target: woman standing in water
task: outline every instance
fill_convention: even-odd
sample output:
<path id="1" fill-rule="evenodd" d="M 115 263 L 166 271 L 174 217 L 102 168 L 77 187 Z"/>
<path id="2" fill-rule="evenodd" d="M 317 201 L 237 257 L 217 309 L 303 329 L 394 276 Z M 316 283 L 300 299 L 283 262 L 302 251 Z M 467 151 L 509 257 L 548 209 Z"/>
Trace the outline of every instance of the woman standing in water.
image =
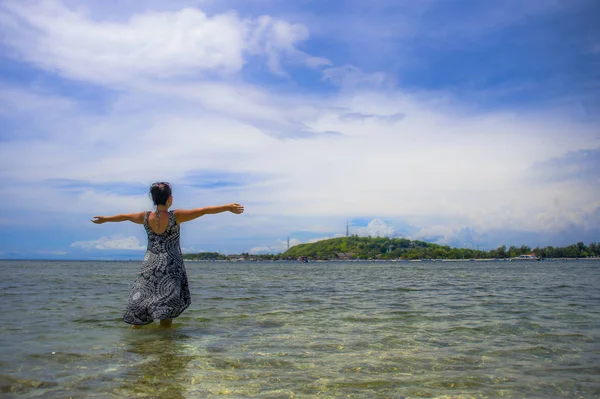
<path id="1" fill-rule="evenodd" d="M 134 328 L 160 320 L 160 326 L 166 327 L 171 325 L 172 319 L 180 315 L 191 303 L 187 277 L 180 247 L 180 224 L 207 214 L 215 214 L 228 211 L 238 215 L 244 212 L 244 207 L 236 203 L 219 206 L 212 206 L 188 210 L 179 210 L 169 211 L 173 201 L 172 192 L 169 183 L 163 182 L 153 183 L 150 189 L 150 196 L 157 209 L 153 212 L 144 212 L 111 216 L 94 216 L 92 222 L 98 224 L 113 222 L 129 221 L 139 224 L 143 224 L 148 236 L 148 247 L 142 264 L 141 271 L 132 288 L 123 320 Z"/>

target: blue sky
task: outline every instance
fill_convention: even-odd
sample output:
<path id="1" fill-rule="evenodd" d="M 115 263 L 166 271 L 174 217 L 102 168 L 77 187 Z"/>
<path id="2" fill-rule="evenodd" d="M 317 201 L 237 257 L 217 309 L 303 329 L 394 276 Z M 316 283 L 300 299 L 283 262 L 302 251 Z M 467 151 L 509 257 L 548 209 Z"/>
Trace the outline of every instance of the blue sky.
<path id="1" fill-rule="evenodd" d="M 183 251 L 279 252 L 291 245 L 345 234 L 347 220 L 353 234 L 405 237 L 464 247 L 494 248 L 501 245 L 557 245 L 597 241 L 600 233 L 600 29 L 595 21 L 600 9 L 596 1 L 471 0 L 286 2 L 273 0 L 221 1 L 119 1 L 0 1 L 0 168 L 6 201 L 0 212 L 0 258 L 141 259 L 146 242 L 142 227 L 129 223 L 92 225 L 90 217 L 152 209 L 147 190 L 153 181 L 170 181 L 174 187 L 175 209 L 238 202 L 246 206 L 245 214 L 207 216 L 181 227 Z"/>

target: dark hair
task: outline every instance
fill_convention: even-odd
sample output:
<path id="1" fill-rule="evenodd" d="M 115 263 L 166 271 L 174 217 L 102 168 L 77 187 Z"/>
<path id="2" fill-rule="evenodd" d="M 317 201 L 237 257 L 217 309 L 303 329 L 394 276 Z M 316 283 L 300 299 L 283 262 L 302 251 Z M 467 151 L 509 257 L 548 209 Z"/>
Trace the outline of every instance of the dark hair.
<path id="1" fill-rule="evenodd" d="M 166 205 L 166 204 L 172 193 L 171 188 L 169 183 L 165 182 L 158 182 L 151 185 L 150 190 L 150 197 L 155 205 Z"/>

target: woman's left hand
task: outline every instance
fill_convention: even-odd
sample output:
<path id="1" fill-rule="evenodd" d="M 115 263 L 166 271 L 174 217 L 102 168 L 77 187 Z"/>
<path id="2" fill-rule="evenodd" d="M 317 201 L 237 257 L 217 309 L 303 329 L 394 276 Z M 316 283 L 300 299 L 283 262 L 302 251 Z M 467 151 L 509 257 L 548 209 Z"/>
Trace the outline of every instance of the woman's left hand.
<path id="1" fill-rule="evenodd" d="M 244 212 L 244 208 L 242 205 L 235 203 L 233 203 L 229 205 L 229 211 L 235 214 L 240 214 Z"/>

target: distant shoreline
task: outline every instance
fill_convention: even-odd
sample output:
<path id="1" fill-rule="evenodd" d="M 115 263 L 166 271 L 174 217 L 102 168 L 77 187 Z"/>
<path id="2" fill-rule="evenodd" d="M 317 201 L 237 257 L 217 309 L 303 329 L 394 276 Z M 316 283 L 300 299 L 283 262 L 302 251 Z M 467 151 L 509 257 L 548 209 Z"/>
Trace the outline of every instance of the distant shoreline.
<path id="1" fill-rule="evenodd" d="M 250 259 L 232 259 L 218 260 L 214 259 L 198 260 L 194 260 L 186 259 L 185 262 L 215 263 L 215 262 L 226 263 L 255 262 L 308 263 L 353 263 L 357 262 L 366 263 L 399 263 L 422 262 L 445 262 L 449 263 L 464 262 L 502 262 L 525 263 L 535 263 L 535 261 L 512 260 L 509 258 L 492 258 L 470 259 L 396 259 L 388 260 L 376 259 L 366 260 L 362 259 L 336 260 L 316 259 L 318 260 L 309 260 L 309 262 L 301 262 L 297 260 L 269 260 L 248 258 Z M 600 258 L 596 257 L 590 257 L 586 258 L 546 258 L 540 259 L 540 262 L 565 261 L 600 261 Z"/>
<path id="2" fill-rule="evenodd" d="M 427 262 L 431 263 L 440 262 L 448 263 L 467 262 L 488 262 L 536 263 L 536 261 L 511 260 L 511 258 L 482 258 L 476 259 L 471 259 L 310 259 L 308 263 L 353 263 L 357 262 L 364 263 L 396 263 Z M 4 261 L 51 262 L 140 262 L 143 260 L 141 256 L 139 259 L 66 259 L 54 258 L 42 259 L 20 258 L 0 258 L 0 262 Z M 224 263 L 256 262 L 267 263 L 279 262 L 280 263 L 305 263 L 294 259 L 279 259 L 275 260 L 265 259 L 250 258 L 226 259 L 184 259 L 185 262 L 204 263 L 213 263 L 217 262 Z M 539 262 L 568 261 L 600 261 L 600 257 L 580 258 L 542 258 Z"/>

